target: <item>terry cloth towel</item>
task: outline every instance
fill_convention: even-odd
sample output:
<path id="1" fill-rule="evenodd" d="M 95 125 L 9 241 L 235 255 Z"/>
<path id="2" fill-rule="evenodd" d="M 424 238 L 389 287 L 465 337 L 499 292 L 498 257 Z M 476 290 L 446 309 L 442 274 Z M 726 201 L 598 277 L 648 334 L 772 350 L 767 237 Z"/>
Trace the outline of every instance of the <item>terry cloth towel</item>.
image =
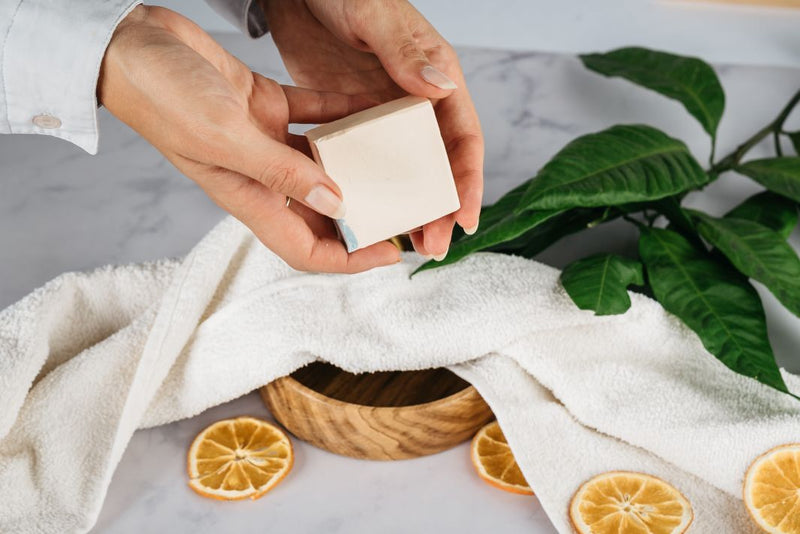
<path id="1" fill-rule="evenodd" d="M 528 259 L 481 253 L 454 265 L 408 278 L 421 259 L 410 253 L 402 263 L 353 276 L 297 273 L 263 247 L 241 223 L 229 218 L 209 233 L 183 261 L 105 268 L 87 274 L 65 273 L 0 314 L 0 533 L 82 533 L 94 525 L 115 467 L 135 430 L 185 418 L 246 393 L 319 358 L 353 372 L 417 369 L 446 366 L 475 385 L 494 411 L 523 472 L 559 532 L 570 532 L 567 507 L 574 490 L 587 478 L 608 470 L 636 470 L 659 476 L 682 490 L 696 511 L 693 532 L 756 533 L 740 499 L 743 474 L 753 457 L 781 443 L 800 441 L 800 402 L 731 372 L 705 351 L 695 335 L 653 301 L 633 293 L 631 309 L 625 315 L 601 317 L 577 309 L 559 284 L 557 271 Z M 799 377 L 784 375 L 792 391 L 800 391 Z"/>

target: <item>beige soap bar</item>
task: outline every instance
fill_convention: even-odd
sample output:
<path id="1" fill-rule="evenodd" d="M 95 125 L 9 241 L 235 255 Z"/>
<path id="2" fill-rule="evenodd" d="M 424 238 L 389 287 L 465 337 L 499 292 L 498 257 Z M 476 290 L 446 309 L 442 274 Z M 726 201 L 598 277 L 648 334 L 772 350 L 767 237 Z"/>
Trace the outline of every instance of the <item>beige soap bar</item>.
<path id="1" fill-rule="evenodd" d="M 346 209 L 344 217 L 336 222 L 347 249 L 351 252 L 408 231 L 456 211 L 460 206 L 450 165 L 431 103 L 427 98 L 409 96 L 371 108 L 309 130 L 306 134 L 316 160 L 341 189 Z"/>

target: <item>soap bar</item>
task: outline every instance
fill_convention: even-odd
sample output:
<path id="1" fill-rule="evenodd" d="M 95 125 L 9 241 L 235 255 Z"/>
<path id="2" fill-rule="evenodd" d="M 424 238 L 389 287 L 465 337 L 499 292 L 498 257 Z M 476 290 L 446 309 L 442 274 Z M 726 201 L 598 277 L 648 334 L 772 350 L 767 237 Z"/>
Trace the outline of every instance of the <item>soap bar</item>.
<path id="1" fill-rule="evenodd" d="M 310 129 L 306 133 L 314 158 L 341 189 L 346 209 L 344 217 L 335 221 L 349 253 L 414 229 L 457 210 L 460 205 L 450 165 L 432 105 L 427 98 L 408 96 L 354 114 L 339 120 Z"/>

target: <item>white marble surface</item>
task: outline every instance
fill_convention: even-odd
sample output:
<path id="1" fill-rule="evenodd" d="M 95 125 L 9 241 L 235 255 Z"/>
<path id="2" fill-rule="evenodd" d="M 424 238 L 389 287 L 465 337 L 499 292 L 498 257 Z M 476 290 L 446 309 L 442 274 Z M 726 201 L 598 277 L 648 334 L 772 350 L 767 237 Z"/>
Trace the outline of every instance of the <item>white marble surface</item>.
<path id="1" fill-rule="evenodd" d="M 503 0 L 497 3 L 483 0 L 458 0 L 456 11 L 453 0 L 411 0 L 412 4 L 432 23 L 443 36 L 456 45 L 514 50 L 536 50 L 560 53 L 577 53 L 589 50 L 603 50 L 632 45 L 652 47 L 703 57 L 715 61 L 741 64 L 800 67 L 800 34 L 797 30 L 800 19 L 800 10 L 759 5 L 737 5 L 729 1 L 684 0 Z M 206 3 L 195 0 L 151 0 L 146 3 L 162 5 L 182 13 L 211 31 L 235 31 L 232 25 L 217 15 Z"/>
<path id="2" fill-rule="evenodd" d="M 357 461 L 332 455 L 296 441 L 297 463 L 290 477 L 270 494 L 257 502 L 221 503 L 201 499 L 186 487 L 183 456 L 193 436 L 209 422 L 223 417 L 246 414 L 269 417 L 257 396 L 252 394 L 188 420 L 136 433 L 115 475 L 95 531 L 119 533 L 158 532 L 229 532 L 253 528 L 277 532 L 519 532 L 554 533 L 535 498 L 506 494 L 483 485 L 471 471 L 466 445 L 428 458 L 392 463 Z M 93 158 L 64 142 L 42 137 L 0 136 L 0 307 L 4 307 L 64 270 L 86 269 L 101 265 L 182 255 L 224 215 L 201 192 L 136 135 L 105 113 L 101 114 L 101 154 Z M 487 202 L 534 173 L 553 153 L 574 136 L 620 122 L 649 122 L 687 140 L 702 161 L 707 157 L 707 142 L 701 129 L 675 104 L 619 81 L 605 79 L 584 71 L 575 58 L 543 54 L 463 49 L 462 58 L 487 136 Z M 798 70 L 727 66 L 719 70 L 727 90 L 729 110 L 720 129 L 720 153 L 726 152 L 772 117 L 800 84 Z M 569 238 L 540 257 L 555 266 L 600 249 L 633 251 L 636 232 L 622 223 Z M 771 336 L 781 363 L 795 370 L 799 369 L 800 321 L 783 310 L 765 291 Z M 224 34 L 219 40 L 259 71 L 285 81 L 286 77 L 271 43 Z M 718 214 L 757 188 L 742 178 L 720 180 L 691 201 Z M 792 244 L 800 246 L 800 234 L 794 233 Z M 800 128 L 800 117 L 794 117 L 793 125 Z"/>

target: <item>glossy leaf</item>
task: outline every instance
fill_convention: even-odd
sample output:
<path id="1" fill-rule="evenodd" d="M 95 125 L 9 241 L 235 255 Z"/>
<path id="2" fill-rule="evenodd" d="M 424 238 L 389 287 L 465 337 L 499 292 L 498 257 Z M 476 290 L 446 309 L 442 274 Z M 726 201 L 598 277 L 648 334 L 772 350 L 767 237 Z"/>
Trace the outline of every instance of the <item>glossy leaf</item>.
<path id="1" fill-rule="evenodd" d="M 606 209 L 599 208 L 592 209 L 577 209 L 566 211 L 535 227 L 513 240 L 488 248 L 487 251 L 511 254 L 528 258 L 533 258 L 541 252 L 566 236 L 586 229 L 617 217 L 608 214 Z"/>
<path id="2" fill-rule="evenodd" d="M 756 222 L 744 219 L 730 218 L 716 218 L 697 211 L 691 211 L 692 216 L 698 221 L 698 229 L 704 238 L 726 256 L 741 273 L 764 284 L 786 308 L 796 315 L 800 316 L 800 259 L 795 251 L 780 234 Z"/>
<path id="3" fill-rule="evenodd" d="M 598 254 L 574 262 L 567 266 L 561 274 L 561 282 L 567 292 L 578 307 L 584 310 L 593 310 L 596 315 L 607 315 L 622 314 L 630 308 L 631 302 L 626 288 L 631 284 L 644 285 L 642 266 L 640 262 L 613 254 Z"/>
<path id="4" fill-rule="evenodd" d="M 710 254 L 695 247 L 678 233 L 668 230 L 642 227 L 639 245 L 640 255 L 647 271 L 649 283 L 656 297 L 666 310 L 674 314 L 696 333 L 707 350 L 735 372 L 748 376 L 783 392 L 787 391 L 768 340 L 765 315 L 758 294 L 746 279 L 725 263 L 715 261 Z"/>
<path id="5" fill-rule="evenodd" d="M 726 214 L 724 218 L 746 219 L 760 224 L 776 232 L 786 239 L 791 235 L 798 222 L 798 207 L 796 203 L 780 195 L 768 191 L 764 191 L 748 198 Z"/>
<path id="6" fill-rule="evenodd" d="M 617 125 L 606 130 L 577 138 L 562 149 L 543 167 L 525 192 L 516 211 L 569 209 L 577 207 L 594 207 L 655 200 L 704 185 L 709 179 L 689 152 L 685 144 L 651 127 L 642 125 Z"/>
<path id="7" fill-rule="evenodd" d="M 796 131 L 794 132 L 790 132 L 787 134 L 792 144 L 796 154 L 800 155 L 800 131 Z"/>
<path id="8" fill-rule="evenodd" d="M 670 223 L 668 228 L 679 232 L 686 238 L 696 246 L 705 247 L 697 233 L 694 222 L 680 204 L 676 197 L 667 197 L 652 204 Z"/>
<path id="9" fill-rule="evenodd" d="M 420 266 L 412 275 L 422 271 L 454 263 L 472 253 L 487 249 L 495 245 L 512 240 L 558 215 L 563 212 L 558 210 L 530 212 L 518 215 L 511 212 L 498 220 L 494 219 L 493 224 L 484 224 L 485 217 L 491 220 L 497 216 L 497 211 L 493 209 L 485 212 L 481 217 L 481 221 L 478 231 L 471 236 L 467 235 L 452 243 L 445 259 L 439 262 L 431 260 Z"/>
<path id="10" fill-rule="evenodd" d="M 491 226 L 507 216 L 514 211 L 526 190 L 529 186 L 531 180 L 527 180 L 506 193 L 491 205 L 482 207 L 480 218 L 479 228 L 484 226 L 488 227 Z"/>
<path id="11" fill-rule="evenodd" d="M 771 191 L 800 203 L 800 157 L 777 157 L 750 161 L 736 167 L 737 171 L 751 178 Z"/>
<path id="12" fill-rule="evenodd" d="M 690 114 L 698 120 L 706 132 L 714 138 L 725 107 L 725 94 L 717 76 L 711 66 L 698 58 L 678 56 L 673 54 L 636 47 L 624 48 L 601 54 L 590 54 L 580 56 L 585 66 L 591 70 L 610 77 L 621 77 L 680 102 Z"/>

